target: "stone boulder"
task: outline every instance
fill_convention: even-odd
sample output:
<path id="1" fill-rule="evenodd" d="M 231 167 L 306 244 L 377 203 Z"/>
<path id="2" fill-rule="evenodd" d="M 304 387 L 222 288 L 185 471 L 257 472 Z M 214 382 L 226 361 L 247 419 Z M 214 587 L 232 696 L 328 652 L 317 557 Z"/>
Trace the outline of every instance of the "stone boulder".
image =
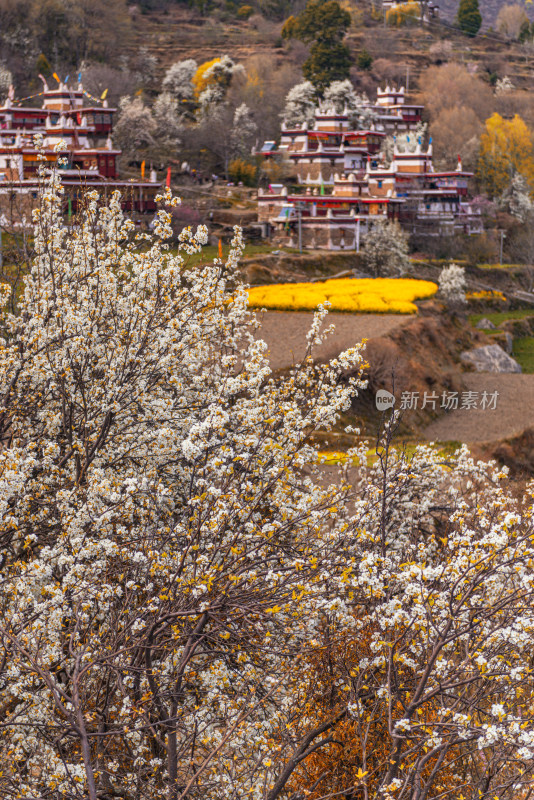
<path id="1" fill-rule="evenodd" d="M 486 318 L 482 318 L 476 325 L 475 327 L 478 329 L 483 330 L 495 330 L 496 328 L 495 324 L 490 321 L 490 320 Z"/>
<path id="2" fill-rule="evenodd" d="M 519 364 L 512 358 L 497 344 L 493 344 L 477 348 L 461 353 L 461 361 L 465 364 L 471 366 L 478 372 L 501 373 L 521 373 L 522 370 Z"/>

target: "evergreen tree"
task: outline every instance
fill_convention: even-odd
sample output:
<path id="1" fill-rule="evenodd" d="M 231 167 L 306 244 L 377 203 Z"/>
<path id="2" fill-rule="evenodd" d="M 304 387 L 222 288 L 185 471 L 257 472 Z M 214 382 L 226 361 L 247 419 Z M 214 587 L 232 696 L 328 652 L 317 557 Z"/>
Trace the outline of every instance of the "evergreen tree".
<path id="1" fill-rule="evenodd" d="M 350 73 L 351 59 L 348 47 L 341 42 L 316 41 L 311 48 L 310 55 L 303 65 L 302 70 L 304 77 L 313 83 L 320 93 L 332 82 L 347 79 Z"/>
<path id="2" fill-rule="evenodd" d="M 460 0 L 457 16 L 457 22 L 462 31 L 468 36 L 473 37 L 478 33 L 482 22 L 482 17 L 479 8 L 478 0 Z"/>
<path id="3" fill-rule="evenodd" d="M 349 49 L 342 41 L 351 23 L 350 13 L 340 6 L 337 0 L 309 0 L 304 10 L 297 16 L 290 16 L 282 28 L 282 38 L 296 38 L 307 43 L 312 43 L 310 56 L 303 65 L 303 74 L 321 93 L 332 81 L 345 79 L 349 77 L 351 58 Z"/>

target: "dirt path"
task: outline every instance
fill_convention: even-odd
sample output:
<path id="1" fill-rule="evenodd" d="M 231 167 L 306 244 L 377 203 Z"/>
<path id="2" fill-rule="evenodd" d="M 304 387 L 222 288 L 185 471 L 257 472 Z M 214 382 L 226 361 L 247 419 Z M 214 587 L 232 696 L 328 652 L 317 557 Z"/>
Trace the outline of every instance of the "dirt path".
<path id="1" fill-rule="evenodd" d="M 484 391 L 491 393 L 496 391 L 499 393 L 495 410 L 457 410 L 449 412 L 426 428 L 424 434 L 427 439 L 433 441 L 443 441 L 452 440 L 464 443 L 491 442 L 519 434 L 527 428 L 534 425 L 534 374 L 500 374 L 479 373 L 463 375 L 467 391 L 478 392 L 480 397 Z"/>
<path id="2" fill-rule="evenodd" d="M 291 365 L 303 357 L 306 347 L 306 335 L 312 323 L 313 312 L 286 312 L 268 311 L 260 315 L 262 325 L 256 336 L 265 340 L 268 345 L 271 367 L 277 369 Z M 363 315 L 335 313 L 330 313 L 327 318 L 327 325 L 334 324 L 336 329 L 317 350 L 315 355 L 322 359 L 332 358 L 362 340 L 385 335 L 412 317 L 405 315 L 383 315 L 367 314 Z"/>

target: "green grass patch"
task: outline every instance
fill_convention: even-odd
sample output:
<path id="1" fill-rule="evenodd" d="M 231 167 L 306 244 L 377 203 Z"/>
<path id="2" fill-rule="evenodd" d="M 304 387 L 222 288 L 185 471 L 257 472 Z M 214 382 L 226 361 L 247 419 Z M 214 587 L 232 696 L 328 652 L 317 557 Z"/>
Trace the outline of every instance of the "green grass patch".
<path id="1" fill-rule="evenodd" d="M 498 327 L 507 320 L 512 319 L 522 319 L 527 317 L 534 316 L 534 308 L 529 308 L 527 309 L 519 309 L 500 312 L 494 312 L 480 313 L 469 315 L 469 321 L 471 325 L 475 326 L 481 319 L 485 318 L 489 320 Z"/>
<path id="2" fill-rule="evenodd" d="M 512 355 L 520 365 L 524 373 L 530 374 L 534 373 L 534 337 L 523 337 L 514 340 Z"/>

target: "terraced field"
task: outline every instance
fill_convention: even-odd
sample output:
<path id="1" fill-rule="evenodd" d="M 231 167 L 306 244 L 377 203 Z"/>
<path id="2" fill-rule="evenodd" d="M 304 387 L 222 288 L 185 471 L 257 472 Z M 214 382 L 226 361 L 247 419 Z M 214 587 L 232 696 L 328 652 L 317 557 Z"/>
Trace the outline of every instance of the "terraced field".
<path id="1" fill-rule="evenodd" d="M 181 6 L 171 6 L 167 12 L 137 13 L 133 18 L 134 34 L 129 46 L 132 55 L 145 46 L 158 58 L 157 75 L 161 78 L 170 64 L 183 58 L 193 58 L 200 62 L 228 53 L 237 61 L 246 61 L 250 56 L 267 55 L 274 62 L 295 62 L 299 57 L 285 47 L 277 47 L 281 25 L 256 16 L 247 21 L 232 20 L 223 22 L 211 17 L 201 17 L 194 10 Z M 431 45 L 442 40 L 444 32 L 452 43 L 454 58 L 459 61 L 484 62 L 489 58 L 500 57 L 506 61 L 506 71 L 518 88 L 529 88 L 532 76 L 531 59 L 522 46 L 508 42 L 492 33 L 470 39 L 450 29 L 447 24 L 454 20 L 458 4 L 457 0 L 441 0 L 442 22 L 431 29 L 410 28 L 394 32 L 394 53 L 391 49 L 391 31 L 389 31 L 387 51 L 399 69 L 399 81 L 409 68 L 410 86 L 416 90 L 420 74 L 436 60 L 429 52 Z M 365 46 L 377 58 L 383 58 L 382 36 L 383 28 L 375 23 L 375 27 L 351 28 L 347 41 L 355 56 Z M 481 5 L 487 25 L 493 24 L 495 15 L 505 0 L 482 0 Z"/>

